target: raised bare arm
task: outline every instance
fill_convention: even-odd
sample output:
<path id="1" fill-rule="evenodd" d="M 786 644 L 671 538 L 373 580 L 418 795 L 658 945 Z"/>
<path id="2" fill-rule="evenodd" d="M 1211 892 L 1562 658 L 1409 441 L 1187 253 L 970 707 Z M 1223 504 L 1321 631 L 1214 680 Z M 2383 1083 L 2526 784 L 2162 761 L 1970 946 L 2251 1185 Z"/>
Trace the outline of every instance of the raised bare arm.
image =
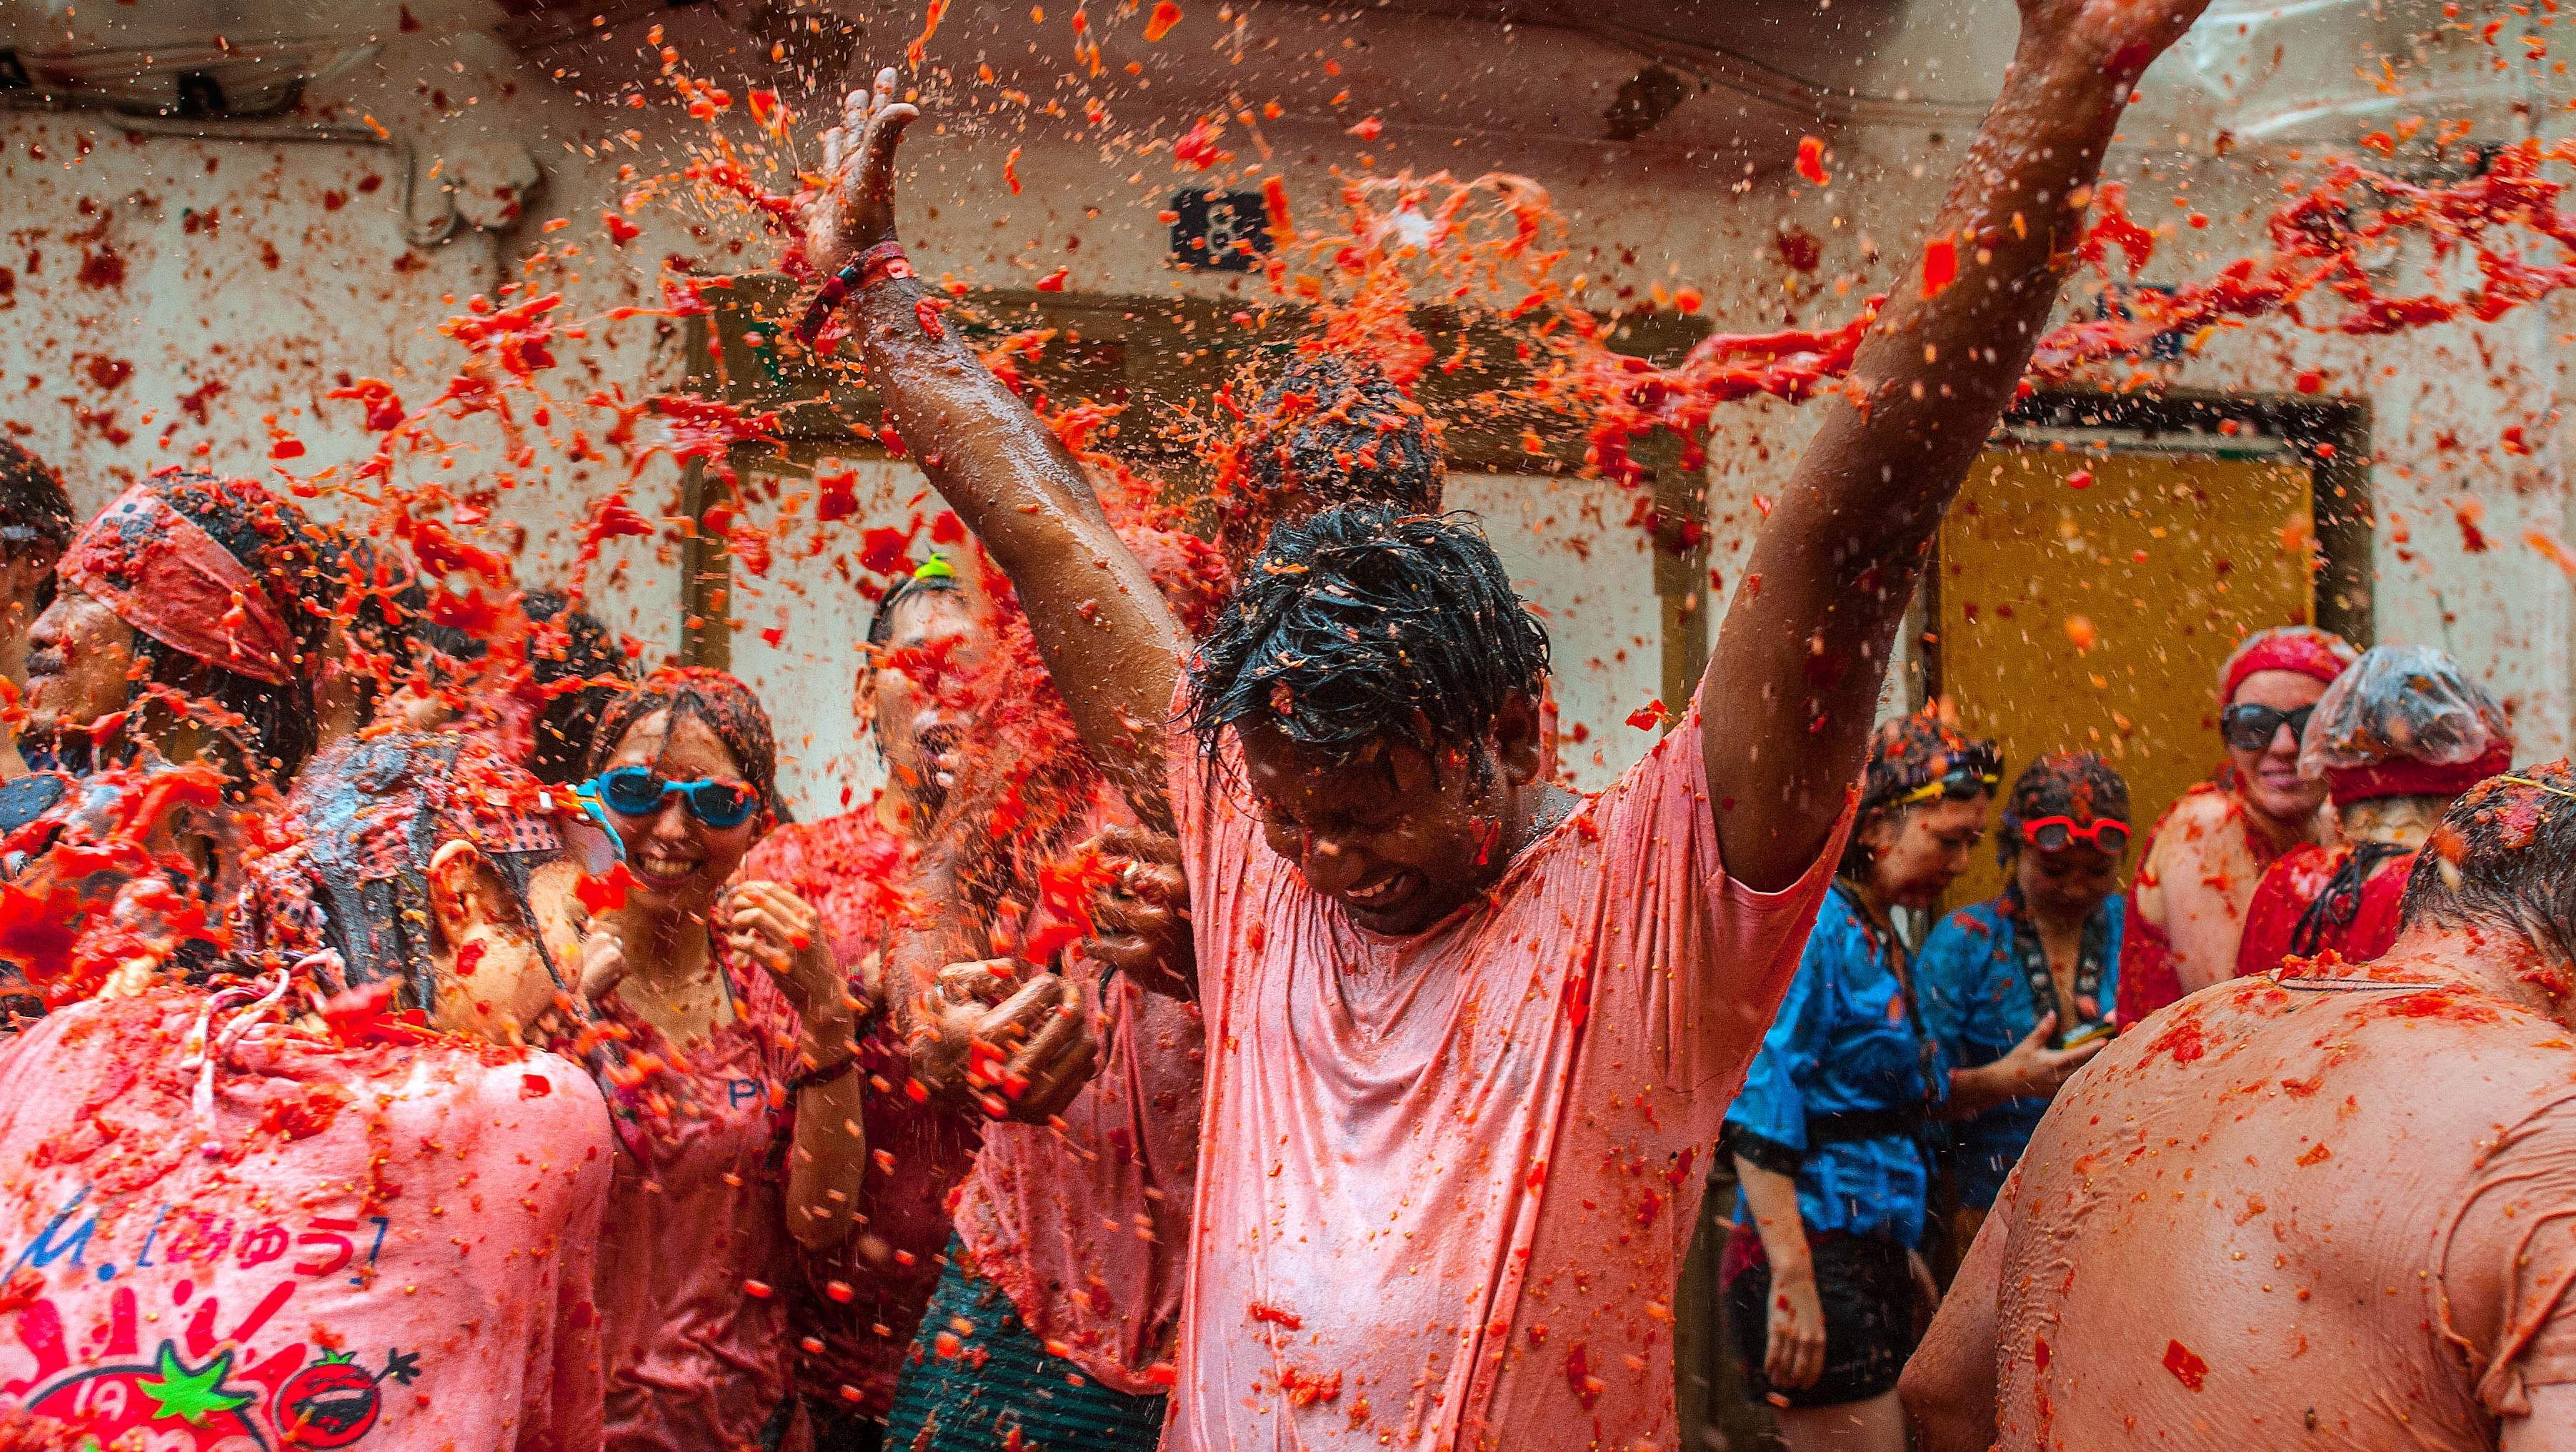
<path id="1" fill-rule="evenodd" d="M 2191 24 L 2208 0 L 2021 0 L 2022 31 L 2017 56 L 1931 230 L 1928 252 L 1955 256 L 1956 279 L 1934 289 L 1943 268 L 1917 262 L 1856 359 L 1851 396 L 1837 399 L 1757 543 L 1742 587 L 1722 626 L 1700 693 L 1705 763 L 1728 873 L 1758 890 L 1784 888 L 1813 863 L 1855 780 L 1899 624 L 1937 525 L 2014 390 L 2053 303 L 2105 152 L 2138 74 Z"/>
<path id="2" fill-rule="evenodd" d="M 1147 572 L 1111 530 L 1079 465 L 1056 437 L 939 318 L 931 289 L 905 275 L 858 288 L 852 306 L 865 363 L 891 425 L 928 478 L 1012 581 L 1049 669 L 1093 755 L 1124 791 L 1139 819 L 1162 828 L 1171 822 L 1162 758 L 1163 736 L 1187 643 Z M 895 71 L 880 71 L 875 93 L 851 92 L 841 126 L 826 134 L 825 181 L 807 214 L 809 255 L 829 271 L 894 238 L 892 163 L 902 132 L 919 112 L 894 98 Z"/>

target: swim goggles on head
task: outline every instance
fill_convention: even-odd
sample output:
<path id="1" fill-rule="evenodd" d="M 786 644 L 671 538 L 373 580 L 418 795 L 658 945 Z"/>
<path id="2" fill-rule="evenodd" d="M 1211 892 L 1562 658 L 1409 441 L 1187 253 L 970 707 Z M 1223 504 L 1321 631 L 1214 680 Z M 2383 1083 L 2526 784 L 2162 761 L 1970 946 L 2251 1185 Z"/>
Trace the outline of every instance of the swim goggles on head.
<path id="1" fill-rule="evenodd" d="M 1994 792 L 2000 783 L 1999 773 L 1992 770 L 1979 770 L 1970 766 L 1964 766 L 1933 779 L 1914 789 L 1895 798 L 1892 805 L 1907 806 L 1929 801 L 1937 797 L 1962 798 Z"/>
<path id="2" fill-rule="evenodd" d="M 720 830 L 738 826 L 749 819 L 760 805 L 756 793 L 741 783 L 704 779 L 687 782 L 669 782 L 647 766 L 629 765 L 601 772 L 591 784 L 599 801 L 609 810 L 627 817 L 646 817 L 658 812 L 669 795 L 679 794 L 693 816 L 703 825 Z"/>
<path id="3" fill-rule="evenodd" d="M 2081 840 L 2088 843 L 2107 855 L 2116 856 L 2124 852 L 2132 836 L 2128 824 L 2116 819 L 2104 818 L 2080 825 L 2067 815 L 2053 815 L 2030 819 L 2019 824 L 2019 833 L 2025 843 L 2042 851 L 2055 852 Z"/>

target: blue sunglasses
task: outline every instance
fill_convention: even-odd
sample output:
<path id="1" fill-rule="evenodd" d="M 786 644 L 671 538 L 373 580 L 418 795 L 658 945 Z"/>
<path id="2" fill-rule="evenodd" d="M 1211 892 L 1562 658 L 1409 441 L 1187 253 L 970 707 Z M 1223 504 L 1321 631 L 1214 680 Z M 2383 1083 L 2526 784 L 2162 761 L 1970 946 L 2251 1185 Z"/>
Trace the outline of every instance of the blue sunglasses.
<path id="1" fill-rule="evenodd" d="M 759 807 L 758 797 L 743 784 L 705 779 L 688 782 L 669 782 L 648 767 L 630 765 L 602 772 L 593 783 L 599 800 L 610 810 L 630 818 L 654 815 L 670 795 L 679 794 L 694 817 L 705 826 L 721 830 L 743 824 Z"/>

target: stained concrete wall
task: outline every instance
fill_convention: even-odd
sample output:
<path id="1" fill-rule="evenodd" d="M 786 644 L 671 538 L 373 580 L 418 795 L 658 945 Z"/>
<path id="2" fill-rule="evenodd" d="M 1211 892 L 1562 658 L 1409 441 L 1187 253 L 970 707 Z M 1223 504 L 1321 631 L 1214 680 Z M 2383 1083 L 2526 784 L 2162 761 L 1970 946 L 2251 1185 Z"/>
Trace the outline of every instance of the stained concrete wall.
<path id="1" fill-rule="evenodd" d="M 359 129 L 372 116 L 491 225 L 427 247 L 407 243 L 394 146 L 133 136 L 99 116 L 0 114 L 0 421 L 68 473 L 85 508 L 157 462 L 194 457 L 229 471 L 265 471 L 278 429 L 305 445 L 294 471 L 354 460 L 368 444 L 354 406 L 321 397 L 345 375 L 385 376 L 416 401 L 434 393 L 459 354 L 436 330 L 456 300 L 518 280 L 566 292 L 568 317 L 651 299 L 664 253 L 716 267 L 757 262 L 768 247 L 741 215 L 682 207 L 647 214 L 643 237 L 611 247 L 596 219 L 624 190 L 618 168 L 664 169 L 693 130 L 668 107 L 611 104 L 654 72 L 635 20 L 590 43 L 515 53 L 483 36 L 392 35 L 375 60 L 308 97 L 306 118 Z M 1550 188 L 1594 306 L 1638 301 L 1656 284 L 1694 283 L 1722 329 L 1834 321 L 1895 276 L 1961 153 L 2012 33 L 2006 0 L 1922 6 L 1882 65 L 1883 102 L 1830 132 L 1833 185 L 1820 190 L 1737 148 L 1591 141 L 1598 97 L 1499 111 L 1516 75 L 1575 74 L 1535 38 L 1479 40 L 1488 75 L 1444 51 L 1455 107 L 1361 93 L 1337 109 L 1311 99 L 1227 144 L 1285 179 L 1304 224 L 1320 224 L 1344 175 L 1361 167 L 1523 172 Z M 2379 634 L 2451 646 L 2512 702 L 2531 756 L 2565 751 L 2571 716 L 2569 583 L 2522 535 L 2569 531 L 2559 407 L 2568 316 L 2535 309 L 2493 328 L 2442 327 L 2395 340 L 2336 340 L 2274 324 L 2219 338 L 2180 371 L 2188 387 L 2281 392 L 2305 369 L 2374 406 Z M 1224 295 L 1243 279 L 1173 271 L 1160 212 L 1174 188 L 1228 178 L 1175 162 L 1152 80 L 1232 63 L 1187 21 L 1100 129 L 1031 118 L 972 83 L 908 145 L 905 218 L 915 258 L 978 286 L 1025 286 L 1063 264 L 1073 293 Z M 1508 561 L 1559 624 L 1576 776 L 1595 784 L 1644 746 L 1622 718 L 1654 691 L 1659 634 L 1637 541 L 1581 484 L 1462 479 L 1462 499 L 1503 519 Z M 2110 167 L 2168 234 L 2144 280 L 2180 282 L 2246 250 L 2295 163 L 2270 143 L 2214 156 L 2224 115 L 2167 65 L 2154 74 Z M 870 784 L 871 764 L 852 739 L 847 697 L 858 611 L 825 559 L 783 569 L 743 610 L 740 664 L 772 692 L 806 811 Z M 1710 444 L 1712 563 L 1723 590 L 1736 585 L 1764 494 L 1776 494 L 1819 411 L 1747 404 L 1722 415 Z M 563 396 L 620 386 L 631 396 L 679 376 L 684 364 L 669 328 L 639 317 L 564 344 Z M 625 542 L 598 585 L 604 614 L 663 653 L 676 645 L 679 589 L 668 543 Z M 550 583 L 571 556 L 571 508 L 604 481 L 599 471 L 561 467 L 500 500 L 501 517 L 527 530 L 526 578 Z M 719 79 L 763 68 L 755 45 L 705 6 L 658 15 L 691 68 Z M 1407 19 L 1366 14 L 1333 27 L 1377 56 L 1371 85 L 1395 88 Z M 461 430 L 454 476 L 490 475 L 500 441 L 480 425 Z M 516 221 L 491 193 L 524 151 L 543 172 Z M 1304 6 L 1252 10 L 1237 49 L 1258 53 L 1264 24 L 1313 27 Z M 2489 550 L 2471 556 L 2447 500 L 2480 500 Z M 959 76 L 1012 36 L 948 32 Z M 1816 241 L 1815 270 L 1792 268 L 1778 240 L 1789 227 Z M 1365 142 L 1343 128 L 1380 104 L 1403 119 Z M 893 513 L 917 485 L 896 465 L 873 474 Z M 676 477 L 657 465 L 638 503 L 667 508 Z M 894 57 L 911 22 L 876 27 Z M 2529 455 L 2498 447 L 2509 425 L 2522 426 Z M 784 647 L 756 640 L 785 611 Z"/>

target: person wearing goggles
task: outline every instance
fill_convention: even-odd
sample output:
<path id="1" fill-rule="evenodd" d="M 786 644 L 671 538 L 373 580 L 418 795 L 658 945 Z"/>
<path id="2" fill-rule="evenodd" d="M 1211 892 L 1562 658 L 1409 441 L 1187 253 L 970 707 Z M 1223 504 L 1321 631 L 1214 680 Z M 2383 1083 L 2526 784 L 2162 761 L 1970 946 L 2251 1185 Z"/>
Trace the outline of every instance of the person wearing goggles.
<path id="1" fill-rule="evenodd" d="M 1779 1011 L 1726 1115 L 1722 1141 L 1742 1190 L 1721 1272 L 1733 1346 L 1751 1395 L 1771 1401 L 1788 1446 L 1861 1445 L 1833 1440 L 1850 1424 L 1892 1430 L 1893 1388 L 1931 1280 L 1918 1249 L 1929 1217 L 1929 1167 L 1921 1142 L 1951 1083 L 1917 1010 L 1908 945 L 1893 926 L 1892 908 L 1929 910 L 1968 865 L 2001 772 L 1996 745 L 1969 737 L 1936 706 L 1911 716 L 1881 725 L 1871 740 L 1855 826 Z"/>
<path id="2" fill-rule="evenodd" d="M 2333 634 L 2305 625 L 2257 631 L 2243 642 L 2221 669 L 2218 723 L 2228 760 L 2216 777 L 2192 788 L 2168 808 L 2142 842 L 2128 896 L 2115 1019 L 2125 1025 L 2232 974 L 2252 895 L 2267 866 L 2295 847 L 2330 839 L 2334 829 L 2322 782 L 2300 776 L 2300 736 L 2325 689 L 2358 657 L 2353 646 Z"/>
<path id="3" fill-rule="evenodd" d="M 2459 793 L 2510 766 L 2513 738 L 2505 713 L 2489 693 L 2463 675 L 2455 659 L 2435 648 L 2379 646 L 2368 651 L 2307 712 L 2300 768 L 2323 784 L 2335 811 L 2338 841 L 2297 847 L 2270 865 L 2253 893 L 2235 967 L 2237 977 L 2269 972 L 2291 959 L 2311 959 L 2330 952 L 2350 964 L 2376 960 L 2398 936 L 2400 902 L 2421 846 Z"/>
<path id="4" fill-rule="evenodd" d="M 779 822 L 776 743 L 768 716 L 749 687 L 721 670 L 664 669 L 608 704 L 591 743 L 585 804 L 606 827 L 621 861 L 593 906 L 581 950 L 580 993 L 609 1031 L 601 1075 L 622 1140 L 599 1248 L 596 1275 L 608 1448 L 765 1445 L 778 1433 L 804 1445 L 786 1300 L 743 1288 L 786 1286 L 799 1273 L 798 1251 L 827 1252 L 848 1238 L 863 1187 L 866 1149 L 855 1038 L 866 1029 L 865 987 L 844 974 L 814 906 L 778 882 L 735 879 L 748 851 Z"/>
<path id="5" fill-rule="evenodd" d="M 2022 771 L 2006 800 L 1996 847 L 2009 878 L 2002 894 L 1951 913 L 1926 937 L 1917 978 L 1925 1026 L 1953 1067 L 1947 1110 L 1958 1122 L 1948 1146 L 1950 1169 L 1959 1194 L 1952 1243 L 1965 1250 L 2058 1087 L 2109 1038 L 2108 1012 L 2115 999 L 2126 914 L 2118 873 L 2130 841 L 2128 788 L 2120 775 L 2098 756 L 2087 751 L 2043 757 Z"/>

